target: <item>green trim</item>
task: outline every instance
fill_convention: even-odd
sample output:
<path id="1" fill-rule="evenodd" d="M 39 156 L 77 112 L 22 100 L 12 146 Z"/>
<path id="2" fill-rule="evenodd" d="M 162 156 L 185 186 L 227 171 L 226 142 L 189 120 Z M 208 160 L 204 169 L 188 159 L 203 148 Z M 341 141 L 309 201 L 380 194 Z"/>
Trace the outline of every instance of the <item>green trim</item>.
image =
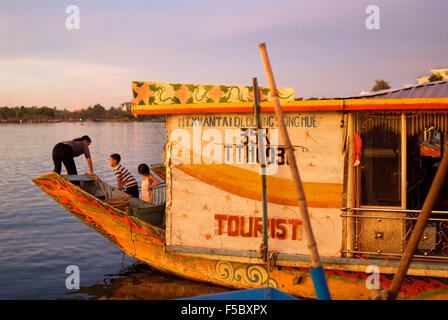
<path id="1" fill-rule="evenodd" d="M 426 300 L 429 298 L 435 297 L 436 296 L 440 294 L 443 294 L 448 295 L 448 289 L 435 289 L 437 290 L 432 290 L 415 296 L 409 297 L 409 300 Z"/>

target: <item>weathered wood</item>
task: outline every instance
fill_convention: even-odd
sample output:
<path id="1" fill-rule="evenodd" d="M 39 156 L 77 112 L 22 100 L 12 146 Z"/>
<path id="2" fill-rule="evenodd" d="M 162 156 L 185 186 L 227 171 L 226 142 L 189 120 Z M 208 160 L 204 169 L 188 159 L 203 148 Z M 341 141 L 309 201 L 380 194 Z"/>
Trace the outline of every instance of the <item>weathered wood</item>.
<path id="1" fill-rule="evenodd" d="M 211 163 L 207 157 L 207 144 L 203 142 L 202 158 L 205 164 L 175 164 L 181 160 L 181 155 L 190 153 L 192 143 L 182 146 L 182 153 L 172 152 L 169 158 L 171 177 L 168 181 L 168 193 L 173 203 L 167 206 L 167 221 L 171 221 L 167 232 L 167 237 L 172 236 L 167 243 L 167 247 L 172 246 L 198 247 L 211 249 L 248 250 L 259 252 L 262 241 L 263 210 L 262 203 L 262 190 L 260 184 L 260 164 L 247 162 L 247 147 L 243 153 L 244 163 L 237 163 L 238 150 L 234 146 L 231 163 L 225 163 L 227 151 L 222 144 L 222 163 Z M 312 112 L 305 113 L 288 113 L 284 119 L 298 119 L 299 125 L 290 124 L 290 137 L 292 144 L 296 145 L 296 156 L 300 156 L 299 168 L 308 206 L 313 218 L 311 219 L 320 255 L 333 256 L 338 254 L 342 240 L 342 221 L 340 209 L 343 205 L 342 201 L 343 185 L 343 160 L 340 147 L 342 129 L 339 128 L 340 116 L 334 112 L 330 112 L 319 118 Z M 297 198 L 289 167 L 286 163 L 286 154 L 277 126 L 275 114 L 262 112 L 263 128 L 268 130 L 269 147 L 265 139 L 265 151 L 270 151 L 267 180 L 267 196 L 269 212 L 269 234 L 269 250 L 276 253 L 309 254 L 298 210 Z M 228 122 L 233 121 L 231 126 L 213 126 L 213 131 L 221 133 L 222 143 L 230 143 L 226 138 L 226 130 L 231 129 L 237 136 L 233 143 L 240 143 L 238 137 L 244 133 L 250 134 L 249 129 L 241 131 L 236 120 L 240 120 L 248 128 L 256 128 L 253 114 L 233 116 L 227 114 L 219 115 Z M 189 132 L 190 137 L 194 137 L 195 126 L 182 126 L 183 116 L 172 115 L 167 118 L 167 138 L 180 129 Z M 232 215 L 240 218 L 238 233 L 229 235 L 229 219 Z M 302 120 L 315 119 L 315 127 L 300 126 Z M 212 123 L 214 116 L 197 114 L 205 122 Z M 271 223 L 274 220 L 285 224 L 286 233 Z M 215 215 L 226 215 L 226 220 L 221 224 Z M 255 155 L 255 144 L 249 156 Z M 209 125 L 205 125 L 202 132 L 207 132 Z M 250 141 L 254 142 L 255 137 L 252 132 Z M 242 236 L 243 232 L 252 234 L 246 237 Z M 174 137 L 170 140 L 173 144 L 178 139 Z M 233 222 L 232 232 L 237 229 Z M 215 151 L 220 145 L 214 144 Z M 294 228 L 290 221 L 296 223 Z"/>

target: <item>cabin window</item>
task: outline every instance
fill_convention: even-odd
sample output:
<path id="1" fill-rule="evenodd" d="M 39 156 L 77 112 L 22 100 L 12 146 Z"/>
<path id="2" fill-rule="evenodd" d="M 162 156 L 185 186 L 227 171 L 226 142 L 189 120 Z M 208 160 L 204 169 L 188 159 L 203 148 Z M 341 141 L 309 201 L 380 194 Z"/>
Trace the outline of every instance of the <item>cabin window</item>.
<path id="1" fill-rule="evenodd" d="M 357 118 L 355 131 L 360 135 L 362 146 L 360 160 L 356 170 L 359 176 L 358 179 L 360 190 L 360 205 L 365 206 L 401 206 L 401 148 L 400 115 L 360 115 Z"/>
<path id="2" fill-rule="evenodd" d="M 407 136 L 407 147 L 408 151 L 407 158 L 407 178 L 408 182 L 407 193 L 407 209 L 420 210 L 431 186 L 441 160 L 442 154 L 444 152 L 443 143 L 447 139 L 441 131 L 433 126 L 427 126 Z M 446 186 L 444 186 L 441 191 L 437 201 L 434 206 L 435 210 L 448 211 L 448 195 Z M 444 183 L 448 183 L 447 178 Z"/>
<path id="3" fill-rule="evenodd" d="M 443 155 L 448 149 L 448 114 L 422 112 L 403 114 L 396 113 L 354 114 L 354 142 L 352 146 L 354 159 L 352 200 L 356 219 L 351 221 L 354 232 L 348 239 L 347 252 L 360 254 L 366 257 L 376 255 L 399 258 L 404 250 L 414 229 L 422 207 L 435 176 Z M 448 255 L 448 229 L 447 225 L 448 203 L 448 178 L 446 178 L 432 212 L 430 220 L 426 226 L 415 256 L 421 258 L 428 256 L 447 259 Z"/>

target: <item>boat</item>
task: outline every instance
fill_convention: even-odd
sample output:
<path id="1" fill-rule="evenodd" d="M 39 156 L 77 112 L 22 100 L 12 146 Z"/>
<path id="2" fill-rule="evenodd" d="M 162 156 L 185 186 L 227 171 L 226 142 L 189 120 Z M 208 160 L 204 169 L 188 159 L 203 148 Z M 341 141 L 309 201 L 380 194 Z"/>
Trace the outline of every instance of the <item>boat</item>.
<path id="1" fill-rule="evenodd" d="M 259 288 L 247 289 L 231 291 L 197 296 L 185 298 L 177 299 L 180 300 L 252 300 L 291 300 L 299 300 L 299 299 L 290 295 L 286 294 L 279 290 L 271 287 L 261 287 Z"/>
<path id="2" fill-rule="evenodd" d="M 276 132 L 276 123 L 269 88 L 260 88 L 262 119 L 266 155 L 268 159 L 267 192 L 269 220 L 263 221 L 260 170 L 253 112 L 254 91 L 251 86 L 206 85 L 134 81 L 132 114 L 166 115 L 167 142 L 164 159 L 166 178 L 165 224 L 158 224 L 128 210 L 121 210 L 103 201 L 99 191 L 89 192 L 56 173 L 50 173 L 32 180 L 46 193 L 88 226 L 94 229 L 131 256 L 159 270 L 185 278 L 237 289 L 272 287 L 295 297 L 316 298 L 310 271 L 310 256 L 305 242 L 293 184 L 281 139 Z M 439 153 L 420 154 L 421 146 L 434 143 L 424 139 L 424 132 L 439 130 L 443 154 L 448 130 L 448 96 L 427 96 L 447 92 L 448 81 L 374 94 L 323 100 L 298 101 L 294 99 L 294 89 L 278 88 L 283 110 L 302 179 L 314 232 L 332 299 L 368 299 L 373 290 L 379 286 L 388 289 L 421 208 Z M 443 194 L 434 211 L 399 294 L 398 299 L 448 299 L 448 207 Z M 268 255 L 263 257 L 262 238 L 263 222 L 268 227 Z"/>
<path id="3" fill-rule="evenodd" d="M 102 220 L 98 217 L 91 217 L 89 214 L 90 210 L 96 210 L 98 214 L 111 212 L 122 219 L 127 217 L 131 217 L 160 228 L 164 222 L 165 204 L 156 199 L 151 203 L 133 197 L 101 180 L 98 176 L 90 174 L 78 175 L 60 175 L 53 172 L 32 180 L 37 185 L 58 203 L 84 222 L 99 232 L 102 228 L 92 223 L 94 218 Z"/>

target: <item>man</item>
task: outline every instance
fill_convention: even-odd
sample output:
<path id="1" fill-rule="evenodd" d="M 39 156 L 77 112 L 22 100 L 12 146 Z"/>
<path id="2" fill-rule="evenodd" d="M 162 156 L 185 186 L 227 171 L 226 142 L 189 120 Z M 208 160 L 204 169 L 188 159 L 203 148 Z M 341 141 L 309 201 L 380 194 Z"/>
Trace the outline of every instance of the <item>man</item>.
<path id="1" fill-rule="evenodd" d="M 110 166 L 114 168 L 114 173 L 117 179 L 118 189 L 136 198 L 139 198 L 139 193 L 137 180 L 131 174 L 128 169 L 119 164 L 121 160 L 121 156 L 118 154 L 112 154 L 110 157 Z"/>

